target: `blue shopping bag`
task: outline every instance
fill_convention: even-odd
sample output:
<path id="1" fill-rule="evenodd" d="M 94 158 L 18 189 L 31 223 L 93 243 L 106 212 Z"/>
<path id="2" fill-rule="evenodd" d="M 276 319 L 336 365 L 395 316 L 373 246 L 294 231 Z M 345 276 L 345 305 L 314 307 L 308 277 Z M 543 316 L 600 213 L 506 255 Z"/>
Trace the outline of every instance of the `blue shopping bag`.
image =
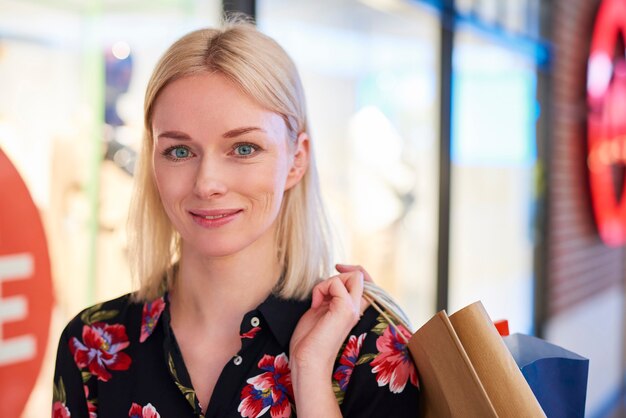
<path id="1" fill-rule="evenodd" d="M 577 354 L 535 337 L 521 334 L 514 334 L 503 338 L 512 355 L 548 418 L 565 418 L 584 417 L 588 376 L 589 360 Z"/>

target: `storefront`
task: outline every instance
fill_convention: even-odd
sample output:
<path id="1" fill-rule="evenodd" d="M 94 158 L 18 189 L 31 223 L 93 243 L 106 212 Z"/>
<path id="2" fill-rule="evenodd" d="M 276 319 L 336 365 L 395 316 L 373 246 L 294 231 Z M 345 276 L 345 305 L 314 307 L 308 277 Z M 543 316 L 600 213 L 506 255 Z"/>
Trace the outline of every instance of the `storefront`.
<path id="1" fill-rule="evenodd" d="M 456 9 L 446 9 L 444 2 L 347 2 L 323 4 L 300 1 L 265 0 L 256 2 L 257 24 L 284 45 L 296 61 L 303 75 L 327 198 L 343 247 L 343 259 L 365 265 L 376 279 L 399 299 L 417 325 L 425 322 L 438 307 L 454 310 L 481 298 L 493 316 L 510 318 L 514 330 L 533 332 L 533 259 L 537 157 L 536 152 L 536 124 L 539 108 L 536 96 L 536 67 L 544 64 L 547 52 L 538 38 L 539 2 L 459 2 Z M 447 115 L 443 115 L 440 84 L 451 74 L 453 89 Z M 442 44 L 442 21 L 451 28 L 454 48 Z M 452 73 L 444 74 L 441 57 L 452 53 Z M 441 120 L 452 117 L 447 123 L 452 129 L 447 138 L 442 138 Z M 441 214 L 441 198 L 447 193 L 448 214 Z M 444 269 L 440 256 L 448 251 L 451 262 Z M 441 158 L 450 166 L 441 179 Z M 442 152 L 441 141 L 449 142 L 448 152 Z M 441 288 L 449 289 L 444 299 Z M 442 239 L 447 228 L 449 237 Z"/>
<path id="2" fill-rule="evenodd" d="M 537 0 L 441 0 L 370 0 L 320 1 L 288 0 L 229 1 L 209 0 L 101 0 L 93 3 L 76 0 L 0 0 L 0 147 L 23 178 L 40 213 L 47 236 L 55 303 L 43 367 L 22 417 L 41 417 L 49 412 L 52 365 L 58 337 L 65 322 L 85 306 L 132 290 L 126 261 L 124 224 L 130 196 L 134 158 L 142 133 L 143 92 L 152 67 L 164 49 L 184 32 L 218 23 L 223 8 L 254 14 L 259 27 L 283 45 L 299 67 L 307 96 L 311 131 L 325 198 L 336 235 L 337 261 L 364 265 L 378 283 L 395 295 L 417 328 L 441 308 L 454 311 L 480 298 L 493 319 L 508 318 L 512 332 L 540 334 L 566 346 L 574 338 L 558 316 L 583 302 L 559 286 L 568 239 L 558 240 L 559 215 L 554 212 L 561 202 L 571 202 L 552 186 L 572 174 L 555 168 L 563 154 L 556 141 L 560 129 L 551 85 L 559 61 L 552 21 L 564 25 L 571 18 L 551 11 L 550 2 Z M 597 389 L 591 404 L 593 414 L 602 409 L 610 389 Z M 623 264 L 616 262 L 610 268 L 612 284 L 623 281 Z M 586 231 L 596 254 L 605 252 L 593 227 Z M 581 13 L 594 16 L 598 1 L 580 0 Z M 590 207 L 583 201 L 577 201 L 581 214 Z M 0 364 L 0 383 L 7 381 Z M 563 304 L 563 298 L 572 296 L 572 304 Z M 606 340 L 621 352 L 621 344 Z M 596 356 L 582 348 L 581 355 Z"/>
<path id="3" fill-rule="evenodd" d="M 125 225 L 132 178 L 128 169 L 141 138 L 144 89 L 153 66 L 169 44 L 189 30 L 218 23 L 222 4 L 217 0 L 110 1 L 48 0 L 23 1 L 1 0 L 0 8 L 0 148 L 25 182 L 45 227 L 53 287 L 41 286 L 33 280 L 13 279 L 6 275 L 7 258 L 2 258 L 0 316 L 3 328 L 0 332 L 0 415 L 7 417 L 49 417 L 52 392 L 52 371 L 58 338 L 65 323 L 87 305 L 128 292 L 132 287 L 125 258 Z M 23 213 L 10 221 L 30 230 L 35 221 Z M 0 232 L 0 256 L 11 256 L 6 231 Z M 49 333 L 37 333 L 26 325 L 35 319 L 49 325 Z M 54 297 L 54 310 L 39 314 L 41 302 Z M 2 201 L 12 207 L 15 199 L 3 186 Z M 10 355 L 15 347 L 28 352 L 28 357 Z M 14 216 L 3 207 L 0 217 Z M 35 297 L 26 298 L 26 291 L 40 293 Z M 18 346 L 13 343 L 30 341 L 36 344 Z M 41 368 L 34 373 L 29 372 L 34 367 Z M 7 171 L 3 160 L 2 174 Z"/>

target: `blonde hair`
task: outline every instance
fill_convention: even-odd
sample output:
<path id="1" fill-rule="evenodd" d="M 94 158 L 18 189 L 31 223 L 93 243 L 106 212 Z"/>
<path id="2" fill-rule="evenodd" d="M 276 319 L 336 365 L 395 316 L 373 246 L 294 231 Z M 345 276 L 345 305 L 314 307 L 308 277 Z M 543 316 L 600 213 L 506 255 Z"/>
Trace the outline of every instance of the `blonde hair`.
<path id="1" fill-rule="evenodd" d="M 304 92 L 295 64 L 283 49 L 274 40 L 258 31 L 253 24 L 237 17 L 226 22 L 221 29 L 204 29 L 191 32 L 174 43 L 165 53 L 156 66 L 147 86 L 144 104 L 144 135 L 135 175 L 135 185 L 129 219 L 129 256 L 133 275 L 140 285 L 134 297 L 141 301 L 153 300 L 171 287 L 180 255 L 180 236 L 173 227 L 162 205 L 154 179 L 152 168 L 153 139 L 152 134 L 152 115 L 155 102 L 162 90 L 176 79 L 204 73 L 218 73 L 228 78 L 262 106 L 282 116 L 286 124 L 290 141 L 295 144 L 300 133 L 308 133 Z M 279 262 L 284 272 L 273 293 L 285 298 L 303 299 L 309 296 L 314 285 L 321 279 L 329 276 L 332 269 L 332 238 L 321 197 L 312 143 L 310 143 L 309 167 L 303 177 L 296 185 L 285 192 L 278 218 L 276 238 Z M 371 283 L 366 283 L 365 294 L 392 314 L 393 319 L 410 329 L 410 324 L 403 312 L 383 290 Z"/>
<path id="2" fill-rule="evenodd" d="M 174 43 L 165 53 L 156 66 L 147 86 L 144 105 L 144 135 L 135 176 L 135 186 L 129 218 L 129 258 L 133 275 L 139 282 L 139 289 L 135 296 L 139 300 L 152 300 L 171 287 L 180 253 L 180 238 L 167 216 L 161 202 L 152 172 L 153 139 L 152 134 L 152 118 L 155 101 L 164 88 L 177 79 L 204 73 L 218 73 L 228 78 L 263 107 L 282 116 L 286 124 L 290 143 L 295 143 L 299 134 L 307 131 L 307 123 L 304 93 L 296 67 L 285 51 L 272 39 L 258 31 L 252 24 L 238 18 L 225 23 L 221 29 L 204 29 L 191 32 Z M 278 260 L 283 270 L 283 274 L 274 292 L 282 297 L 301 299 L 308 297 L 316 282 L 330 274 L 332 263 L 331 236 L 320 195 L 316 166 L 311 148 L 308 169 L 301 180 L 293 187 L 286 191 L 278 217 L 276 239 L 278 250 Z"/>

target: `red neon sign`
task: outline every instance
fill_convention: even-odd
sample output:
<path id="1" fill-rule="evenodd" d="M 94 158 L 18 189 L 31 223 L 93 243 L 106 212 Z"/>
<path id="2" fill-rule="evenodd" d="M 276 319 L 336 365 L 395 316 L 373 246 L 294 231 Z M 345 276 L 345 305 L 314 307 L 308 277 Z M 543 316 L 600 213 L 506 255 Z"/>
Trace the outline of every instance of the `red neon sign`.
<path id="1" fill-rule="evenodd" d="M 626 44 L 626 0 L 604 0 L 601 4 L 596 18 L 589 59 L 587 76 L 588 128 L 588 167 L 594 214 L 600 236 L 606 245 L 614 247 L 623 245 L 626 241 L 626 181 L 623 181 L 620 199 L 615 189 L 614 168 L 626 166 L 626 55 L 623 49 L 616 54 L 616 47 L 621 36 L 622 46 Z"/>

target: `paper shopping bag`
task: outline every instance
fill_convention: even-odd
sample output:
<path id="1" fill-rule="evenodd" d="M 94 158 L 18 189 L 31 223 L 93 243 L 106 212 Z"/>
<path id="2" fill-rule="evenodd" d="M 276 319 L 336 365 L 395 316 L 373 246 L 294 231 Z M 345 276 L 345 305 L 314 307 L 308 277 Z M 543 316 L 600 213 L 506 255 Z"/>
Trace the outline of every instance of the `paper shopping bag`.
<path id="1" fill-rule="evenodd" d="M 534 337 L 521 334 L 514 334 L 504 338 L 504 342 L 507 346 L 543 409 L 549 418 L 569 418 L 584 417 L 589 364 L 589 360 L 572 352 Z"/>
<path id="2" fill-rule="evenodd" d="M 448 317 L 445 311 L 441 311 L 417 331 L 411 338 L 408 345 L 418 370 L 425 418 L 524 418 L 545 417 L 544 413 L 514 360 L 481 303 L 477 302 Z"/>

